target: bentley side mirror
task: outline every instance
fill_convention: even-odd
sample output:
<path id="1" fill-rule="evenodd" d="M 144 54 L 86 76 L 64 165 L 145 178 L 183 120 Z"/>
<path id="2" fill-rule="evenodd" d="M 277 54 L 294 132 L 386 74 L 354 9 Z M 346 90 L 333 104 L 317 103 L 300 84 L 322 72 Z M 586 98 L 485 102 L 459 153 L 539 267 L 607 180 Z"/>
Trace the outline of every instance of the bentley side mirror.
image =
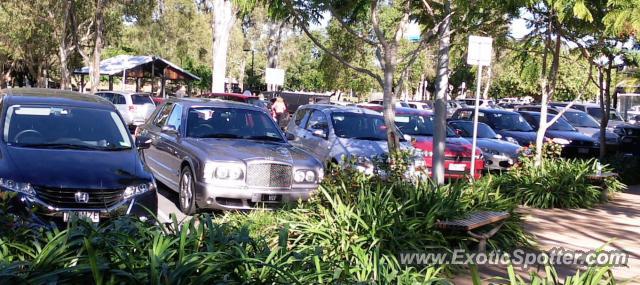
<path id="1" fill-rule="evenodd" d="M 153 140 L 149 137 L 145 136 L 137 136 L 135 139 L 136 148 L 139 150 L 147 149 L 150 148 L 152 141 Z"/>
<path id="2" fill-rule="evenodd" d="M 171 125 L 166 125 L 161 128 L 162 133 L 170 134 L 175 135 L 178 133 L 178 132 L 175 126 Z"/>
<path id="3" fill-rule="evenodd" d="M 327 134 L 325 130 L 323 129 L 317 129 L 312 132 L 313 137 L 314 136 L 319 137 L 325 139 L 327 138 Z"/>

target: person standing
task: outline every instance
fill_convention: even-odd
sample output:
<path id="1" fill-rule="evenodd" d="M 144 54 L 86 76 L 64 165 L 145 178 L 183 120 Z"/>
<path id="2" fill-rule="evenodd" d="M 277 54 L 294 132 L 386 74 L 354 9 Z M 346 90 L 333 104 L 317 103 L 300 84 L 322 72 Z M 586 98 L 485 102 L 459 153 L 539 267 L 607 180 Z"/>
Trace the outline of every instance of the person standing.
<path id="1" fill-rule="evenodd" d="M 282 97 L 277 97 L 275 102 L 272 104 L 271 109 L 274 118 L 278 124 L 281 128 L 284 128 L 286 124 L 287 114 L 288 116 L 286 105 Z"/>

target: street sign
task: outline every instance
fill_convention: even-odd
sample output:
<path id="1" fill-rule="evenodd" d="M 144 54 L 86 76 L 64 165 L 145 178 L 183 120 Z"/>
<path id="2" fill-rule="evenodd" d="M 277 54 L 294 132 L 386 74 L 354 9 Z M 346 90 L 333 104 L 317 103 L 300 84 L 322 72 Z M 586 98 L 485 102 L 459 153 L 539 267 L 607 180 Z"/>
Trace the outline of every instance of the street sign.
<path id="1" fill-rule="evenodd" d="M 471 65 L 489 66 L 491 62 L 492 52 L 492 37 L 469 36 L 469 42 L 467 54 L 467 63 Z"/>
<path id="2" fill-rule="evenodd" d="M 284 86 L 285 72 L 283 69 L 272 68 L 266 68 L 265 73 L 265 83 L 267 84 L 271 84 L 281 86 Z"/>

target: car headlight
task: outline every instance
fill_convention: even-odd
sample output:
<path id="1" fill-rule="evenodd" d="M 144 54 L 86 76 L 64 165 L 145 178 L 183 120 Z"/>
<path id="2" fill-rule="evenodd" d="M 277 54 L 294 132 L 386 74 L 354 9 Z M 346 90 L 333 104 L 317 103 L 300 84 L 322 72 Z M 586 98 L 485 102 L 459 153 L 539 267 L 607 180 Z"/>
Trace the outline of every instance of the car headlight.
<path id="1" fill-rule="evenodd" d="M 304 183 L 302 182 L 311 183 L 315 182 L 317 176 L 315 172 L 311 170 L 297 170 L 294 174 L 294 182 L 299 183 Z"/>
<path id="2" fill-rule="evenodd" d="M 505 140 L 508 142 L 516 144 L 519 144 L 517 140 L 515 138 L 511 137 L 505 137 Z"/>
<path id="3" fill-rule="evenodd" d="M 125 191 L 123 193 L 123 198 L 126 199 L 151 191 L 156 190 L 156 184 L 152 182 L 148 182 L 150 183 L 145 183 L 126 187 Z"/>
<path id="4" fill-rule="evenodd" d="M 492 149 L 486 148 L 481 148 L 481 151 L 485 154 L 496 155 L 500 155 L 500 152 L 497 151 Z"/>
<path id="5" fill-rule="evenodd" d="M 9 179 L 0 178 L 0 187 L 1 187 L 10 191 L 11 191 L 24 194 L 29 196 L 33 196 L 35 195 L 35 191 L 31 184 L 29 183 L 16 182 L 16 181 Z"/>
<path id="6" fill-rule="evenodd" d="M 563 138 L 553 138 L 552 141 L 553 142 L 557 144 L 563 145 L 567 145 L 571 143 L 571 141 Z"/>
<path id="7" fill-rule="evenodd" d="M 211 179 L 216 180 L 239 180 L 243 179 L 243 174 L 244 174 L 243 170 L 240 166 L 230 165 L 218 165 L 214 166 L 207 166 L 210 170 L 205 173 L 210 173 Z"/>

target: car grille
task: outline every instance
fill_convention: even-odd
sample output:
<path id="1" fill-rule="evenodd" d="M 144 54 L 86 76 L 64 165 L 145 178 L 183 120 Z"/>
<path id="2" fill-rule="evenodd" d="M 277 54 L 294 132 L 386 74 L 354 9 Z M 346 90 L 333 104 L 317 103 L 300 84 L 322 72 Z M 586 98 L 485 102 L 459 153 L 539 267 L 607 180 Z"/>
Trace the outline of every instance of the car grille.
<path id="1" fill-rule="evenodd" d="M 448 161 L 454 161 L 458 162 L 467 161 L 471 161 L 471 157 L 470 155 L 468 156 L 445 156 L 445 160 Z"/>
<path id="2" fill-rule="evenodd" d="M 124 189 L 80 189 L 58 188 L 35 187 L 37 197 L 44 202 L 54 207 L 61 208 L 101 209 L 108 208 L 115 205 L 119 202 L 123 200 L 123 195 Z M 88 193 L 89 199 L 87 203 L 76 202 L 75 195 L 78 192 L 83 192 Z"/>
<path id="3" fill-rule="evenodd" d="M 571 142 L 571 146 L 586 147 L 592 147 L 594 145 L 593 142 L 589 141 L 580 140 L 576 140 Z"/>
<path id="4" fill-rule="evenodd" d="M 292 178 L 292 167 L 287 165 L 277 164 L 250 164 L 247 168 L 247 173 L 246 182 L 248 186 L 265 187 L 290 187 Z"/>

